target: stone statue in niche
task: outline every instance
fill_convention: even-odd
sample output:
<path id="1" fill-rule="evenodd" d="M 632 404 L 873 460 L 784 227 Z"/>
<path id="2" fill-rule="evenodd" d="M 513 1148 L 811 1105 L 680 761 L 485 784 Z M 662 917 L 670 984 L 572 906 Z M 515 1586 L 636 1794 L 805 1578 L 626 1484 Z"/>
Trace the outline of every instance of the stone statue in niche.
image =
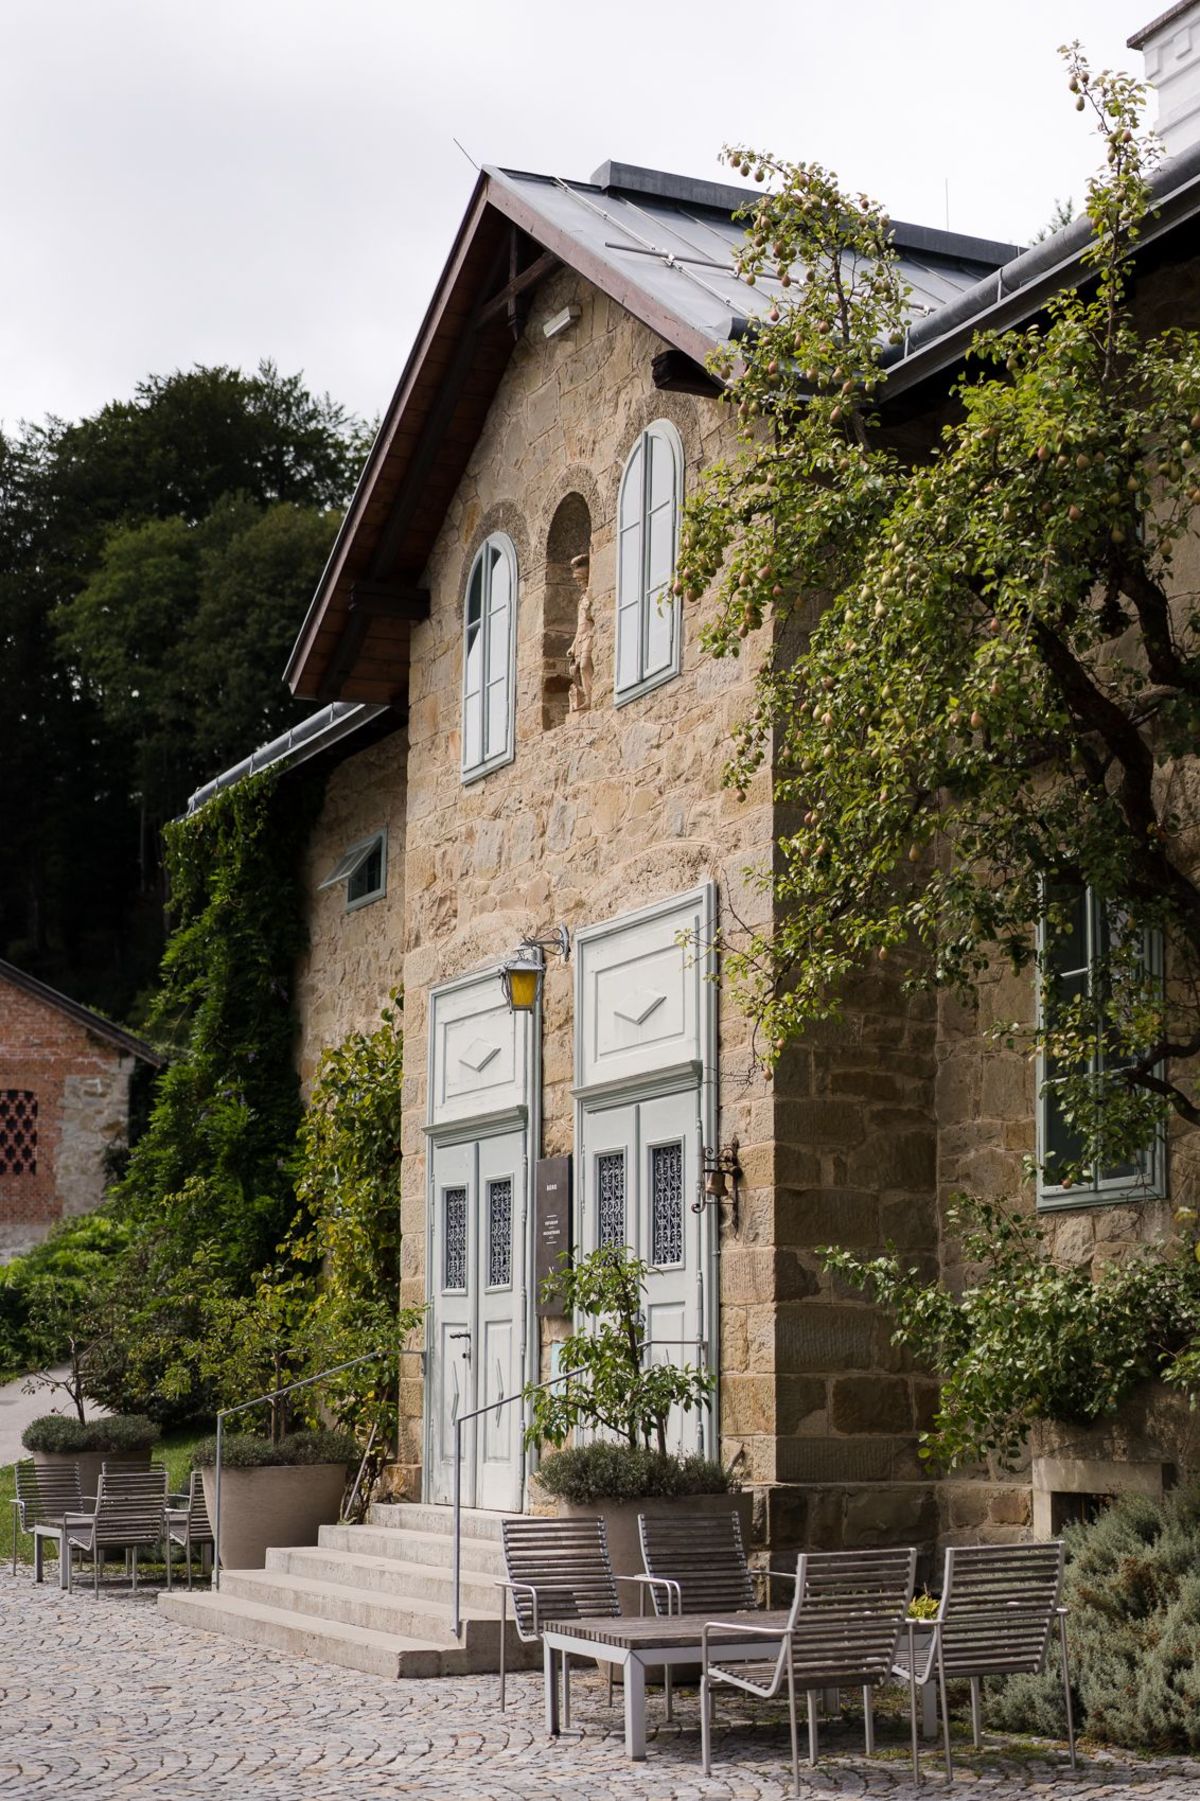
<path id="1" fill-rule="evenodd" d="M 594 618 L 589 588 L 590 556 L 586 553 L 572 557 L 570 565 L 572 577 L 580 590 L 576 629 L 567 657 L 570 691 L 569 706 L 571 712 L 588 710 L 591 706 L 594 671 L 593 647 L 594 641 Z"/>

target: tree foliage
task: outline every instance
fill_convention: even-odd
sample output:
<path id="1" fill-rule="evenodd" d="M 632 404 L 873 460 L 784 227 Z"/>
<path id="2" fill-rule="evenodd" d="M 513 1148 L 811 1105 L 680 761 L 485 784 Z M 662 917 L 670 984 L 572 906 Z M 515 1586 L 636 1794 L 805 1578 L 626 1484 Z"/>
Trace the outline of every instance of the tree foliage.
<path id="1" fill-rule="evenodd" d="M 643 1302 L 650 1266 L 621 1247 L 604 1246 L 547 1279 L 545 1289 L 588 1323 L 561 1343 L 558 1373 L 578 1375 L 579 1380 L 541 1388 L 531 1385 L 525 1391 L 531 1409 L 526 1438 L 529 1444 L 562 1445 L 571 1432 L 580 1426 L 614 1432 L 632 1448 L 652 1446 L 665 1457 L 667 1423 L 673 1407 L 687 1412 L 704 1404 L 714 1384 L 712 1374 L 690 1365 L 677 1365 L 665 1357 L 650 1361 L 654 1347 L 647 1341 Z"/>
<path id="2" fill-rule="evenodd" d="M 280 678 L 301 597 L 313 586 L 364 449 L 361 427 L 337 405 L 265 363 L 251 375 L 229 368 L 198 368 L 144 381 L 132 397 L 73 424 L 51 418 L 0 437 L 0 757 L 6 776 L 0 799 L 0 953 L 116 1016 L 126 1016 L 134 994 L 151 978 L 163 945 L 158 829 L 199 782 L 299 715 Z"/>
<path id="3" fill-rule="evenodd" d="M 833 1246 L 819 1251 L 825 1266 L 889 1310 L 896 1322 L 893 1337 L 942 1382 L 932 1427 L 921 1435 L 920 1455 L 951 1468 L 992 1458 L 1011 1466 L 1034 1423 L 1050 1420 L 1086 1426 L 1111 1415 L 1149 1378 L 1177 1382 L 1194 1394 L 1200 1386 L 1200 1267 L 1193 1242 L 1182 1243 L 1166 1256 L 1150 1253 L 1122 1262 L 1110 1262 L 1094 1277 L 1088 1267 L 1060 1266 L 1047 1258 L 1037 1223 L 1000 1204 L 962 1196 L 947 1214 L 950 1230 L 959 1238 L 968 1273 L 961 1289 L 905 1263 L 892 1250 L 870 1259 Z"/>
<path id="4" fill-rule="evenodd" d="M 717 585 L 721 614 L 704 636 L 714 655 L 734 654 L 745 635 L 769 624 L 772 648 L 727 778 L 740 791 L 768 764 L 786 825 L 764 882 L 775 898 L 771 926 L 730 945 L 729 964 L 758 1023 L 766 1061 L 811 1024 L 837 1013 L 852 982 L 891 959 L 910 980 L 967 992 L 997 956 L 1041 970 L 1036 928 L 1047 878 L 1092 885 L 1120 924 L 1098 967 L 1095 996 L 1071 1004 L 1043 982 L 1041 1025 L 1023 1038 L 1052 1059 L 1066 1111 L 1085 1141 L 1075 1170 L 1127 1161 L 1169 1110 L 1200 1122 L 1188 1064 L 1199 1049 L 1200 893 L 1192 869 L 1195 820 L 1183 770 L 1200 732 L 1196 597 L 1183 592 L 1176 557 L 1200 494 L 1200 336 L 1175 328 L 1144 334 L 1133 316 L 1131 257 L 1147 213 L 1154 148 L 1138 134 L 1141 90 L 1124 75 L 1093 74 L 1076 47 L 1066 52 L 1076 102 L 1094 113 L 1107 158 L 1086 199 L 1094 236 L 1079 286 L 1050 301 L 1042 323 L 976 339 L 943 433 L 914 460 L 889 426 L 885 374 L 906 329 L 908 301 L 886 219 L 865 197 L 848 196 L 826 170 L 735 148 L 731 161 L 770 184 L 748 215 L 742 266 L 747 281 L 774 273 L 781 289 L 763 324 L 718 362 L 739 424 L 737 453 L 710 471 L 687 512 L 677 583 L 688 596 Z M 1168 947 L 1168 985 L 1149 980 L 1133 948 L 1144 928 L 1161 929 Z"/>

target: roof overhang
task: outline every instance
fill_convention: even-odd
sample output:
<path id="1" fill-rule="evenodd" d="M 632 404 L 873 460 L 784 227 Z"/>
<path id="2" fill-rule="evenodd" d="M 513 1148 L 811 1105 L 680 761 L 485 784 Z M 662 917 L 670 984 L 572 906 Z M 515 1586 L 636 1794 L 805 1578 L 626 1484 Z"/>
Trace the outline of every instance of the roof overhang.
<path id="1" fill-rule="evenodd" d="M 95 1037 L 157 1069 L 164 1067 L 166 1059 L 146 1042 L 9 962 L 0 958 L 0 982 L 6 981 L 74 1021 Z"/>

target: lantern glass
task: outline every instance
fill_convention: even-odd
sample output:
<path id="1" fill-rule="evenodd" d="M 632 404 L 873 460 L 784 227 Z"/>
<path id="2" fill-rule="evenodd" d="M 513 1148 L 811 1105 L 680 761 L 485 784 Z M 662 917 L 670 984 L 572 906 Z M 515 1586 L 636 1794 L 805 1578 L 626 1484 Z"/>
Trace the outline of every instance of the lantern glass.
<path id="1" fill-rule="evenodd" d="M 541 970 L 535 966 L 508 967 L 504 974 L 510 1005 L 514 1011 L 531 1012 L 536 1006 Z"/>

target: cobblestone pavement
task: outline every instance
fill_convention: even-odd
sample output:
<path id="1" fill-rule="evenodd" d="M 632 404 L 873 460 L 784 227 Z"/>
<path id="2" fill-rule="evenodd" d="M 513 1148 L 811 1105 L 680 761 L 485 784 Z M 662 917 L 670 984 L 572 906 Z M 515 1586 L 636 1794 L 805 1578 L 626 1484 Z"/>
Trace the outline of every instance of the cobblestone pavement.
<path id="1" fill-rule="evenodd" d="M 539 1677 L 513 1677 L 508 1714 L 497 1712 L 495 1678 L 388 1682 L 185 1629 L 159 1616 L 151 1596 L 63 1594 L 6 1571 L 0 1576 L 0 1798 L 205 1799 L 209 1801 L 358 1801 L 358 1797 L 417 1796 L 454 1801 L 780 1801 L 787 1795 L 787 1735 L 778 1715 L 736 1719 L 728 1699 L 721 1706 L 711 1781 L 701 1775 L 694 1693 L 679 1696 L 677 1724 L 668 1725 L 655 1695 L 647 1762 L 636 1767 L 624 1759 L 619 1711 L 607 1709 L 602 1680 L 581 1671 L 573 1685 L 574 1734 L 553 1743 L 541 1726 Z M 1200 1791 L 1200 1761 L 1088 1757 L 1073 1778 L 1056 1748 L 991 1738 L 982 1754 L 961 1753 L 956 1793 L 985 1792 L 989 1801 L 1050 1792 L 1098 1801 L 1135 1795 L 1139 1801 L 1195 1801 Z M 828 1757 L 803 1780 L 811 1796 L 915 1797 L 900 1721 L 880 1721 L 879 1756 L 866 1761 L 854 1723 L 827 1732 Z M 923 1795 L 945 1791 L 945 1779 L 931 1750 Z"/>

